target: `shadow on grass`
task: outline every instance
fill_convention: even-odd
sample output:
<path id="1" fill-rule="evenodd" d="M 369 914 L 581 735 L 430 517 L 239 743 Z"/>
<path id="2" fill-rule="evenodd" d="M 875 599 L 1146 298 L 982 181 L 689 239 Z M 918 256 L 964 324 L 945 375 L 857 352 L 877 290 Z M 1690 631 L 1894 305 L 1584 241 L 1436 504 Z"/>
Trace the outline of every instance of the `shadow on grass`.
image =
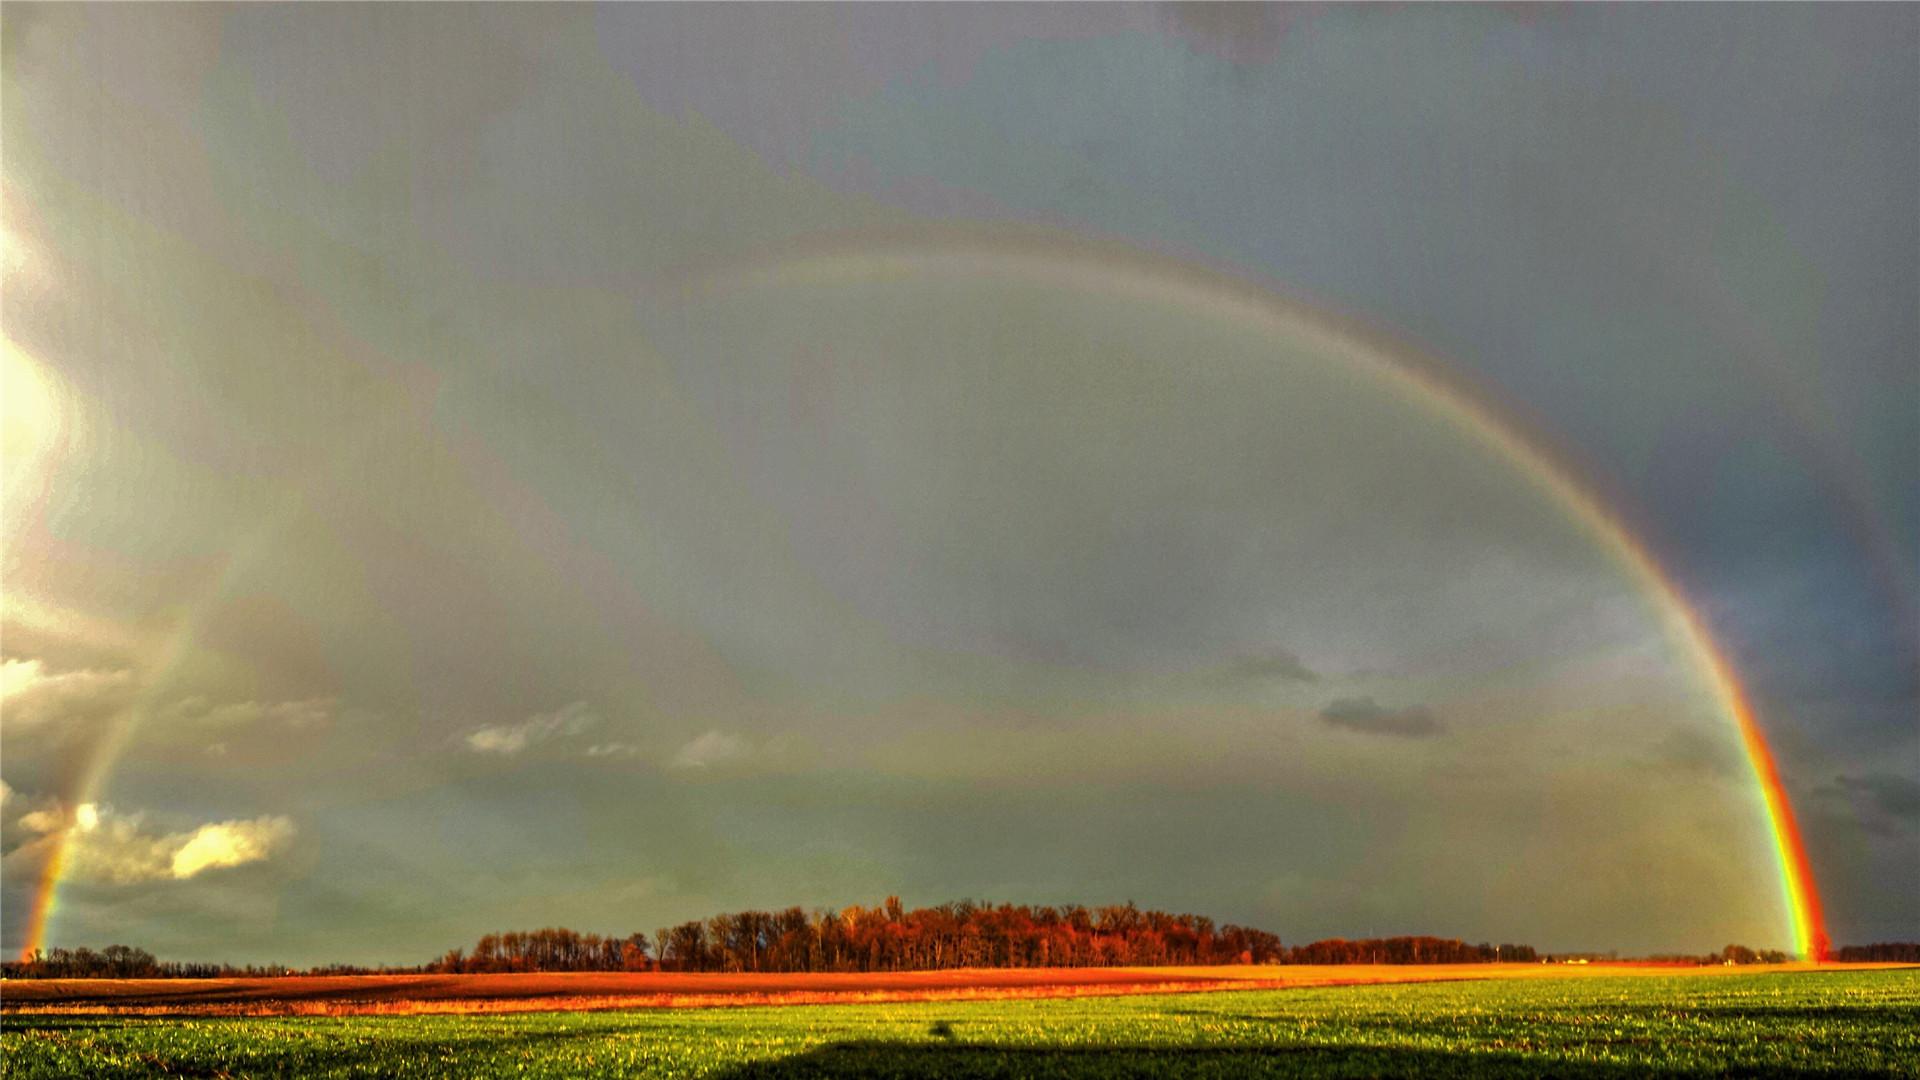
<path id="1" fill-rule="evenodd" d="M 1562 1077 L 1591 1080 L 1633 1077 L 1813 1076 L 1808 1070 L 1746 1070 L 1706 1064 L 1697 1069 L 1658 1069 L 1647 1066 L 1572 1062 L 1516 1053 L 1457 1053 L 1417 1049 L 1350 1046 L 1275 1048 L 1146 1045 L 1081 1048 L 1010 1046 L 977 1043 L 853 1041 L 831 1044 L 801 1055 L 741 1065 L 709 1075 L 716 1080 L 836 1080 L 842 1078 L 1044 1078 L 1281 1077 Z"/>

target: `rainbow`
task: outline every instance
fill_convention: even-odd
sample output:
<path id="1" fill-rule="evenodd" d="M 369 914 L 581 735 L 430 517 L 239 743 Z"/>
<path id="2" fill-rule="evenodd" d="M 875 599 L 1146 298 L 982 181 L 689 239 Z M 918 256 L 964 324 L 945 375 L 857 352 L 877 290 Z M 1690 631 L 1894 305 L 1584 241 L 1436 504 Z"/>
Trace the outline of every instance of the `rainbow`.
<path id="1" fill-rule="evenodd" d="M 1806 847 L 1772 752 L 1744 688 L 1682 588 L 1630 525 L 1624 499 L 1605 497 L 1591 470 L 1577 467 L 1566 450 L 1556 447 L 1522 411 L 1423 351 L 1321 305 L 1292 300 L 1276 283 L 1258 280 L 1240 270 L 1051 230 L 970 227 L 859 232 L 808 240 L 750 260 L 691 269 L 677 278 L 665 301 L 715 297 L 746 289 L 796 284 L 858 283 L 942 276 L 1011 280 L 1181 308 L 1195 314 L 1312 342 L 1328 353 L 1380 376 L 1383 382 L 1438 413 L 1515 465 L 1557 503 L 1654 598 L 1672 636 L 1704 676 L 1725 715 L 1734 724 L 1756 785 L 1775 860 L 1791 940 L 1800 957 L 1824 961 L 1830 945 Z"/>
<path id="2" fill-rule="evenodd" d="M 94 800 L 135 731 L 154 710 L 184 661 L 189 658 L 208 614 L 224 599 L 244 568 L 264 549 L 269 538 L 292 519 L 302 496 L 295 490 L 259 526 L 236 543 L 210 587 L 149 653 L 145 666 L 154 673 L 137 700 L 85 753 L 67 786 L 73 809 Z M 71 821 L 55 835 L 31 900 L 20 957 L 27 959 L 44 947 L 48 926 L 57 906 L 58 889 L 71 857 L 72 839 L 79 830 L 77 822 Z M 49 610 L 29 600 L 9 596 L 4 609 L 6 620 L 58 625 L 87 622 L 74 612 Z"/>
<path id="3" fill-rule="evenodd" d="M 1323 351 L 1380 377 L 1382 383 L 1442 416 L 1513 464 L 1623 567 L 1655 602 L 1669 634 L 1695 665 L 1740 737 L 1770 837 L 1790 939 L 1799 955 L 1814 962 L 1826 959 L 1828 947 L 1822 910 L 1807 852 L 1770 746 L 1735 670 L 1680 587 L 1633 528 L 1621 498 L 1606 498 L 1591 469 L 1581 469 L 1516 407 L 1421 350 L 1319 305 L 1306 304 L 1243 271 L 1049 230 L 968 229 L 868 231 L 817 238 L 740 260 L 684 269 L 647 290 L 648 299 L 666 306 L 762 287 L 906 280 L 928 277 L 988 277 L 1180 307 L 1195 314 L 1312 342 Z M 24 954 L 41 948 L 67 859 L 70 830 L 66 831 L 46 862 L 29 918 Z M 145 700 L 95 751 L 83 771 L 75 801 L 84 801 L 100 787 L 132 730 L 153 703 Z M 196 635 L 197 619 L 186 618 L 164 646 L 161 671 L 173 669 Z M 231 565 L 215 588 L 219 592 L 233 576 Z"/>
<path id="4" fill-rule="evenodd" d="M 69 845 L 64 833 L 56 841 L 41 870 L 40 880 L 33 895 L 26 928 L 26 938 L 19 957 L 23 961 L 31 960 L 41 949 L 48 923 L 54 908 L 57 887 L 64 869 Z"/>
<path id="5" fill-rule="evenodd" d="M 68 789 L 74 793 L 71 810 L 77 814 L 78 807 L 91 801 L 140 722 L 151 711 L 161 690 L 191 648 L 198 627 L 194 619 L 187 619 L 163 641 L 154 669 L 159 673 L 125 715 L 112 724 L 105 735 L 90 747 Z M 72 818 L 54 837 L 52 848 L 41 868 L 39 881 L 30 906 L 21 958 L 26 959 L 42 948 L 51 916 L 55 911 L 58 888 L 70 860 L 73 837 L 81 830 L 78 821 Z M 210 609 L 222 590 L 216 589 L 213 595 L 197 606 L 199 613 Z M 11 605 L 7 614 L 15 614 Z"/>

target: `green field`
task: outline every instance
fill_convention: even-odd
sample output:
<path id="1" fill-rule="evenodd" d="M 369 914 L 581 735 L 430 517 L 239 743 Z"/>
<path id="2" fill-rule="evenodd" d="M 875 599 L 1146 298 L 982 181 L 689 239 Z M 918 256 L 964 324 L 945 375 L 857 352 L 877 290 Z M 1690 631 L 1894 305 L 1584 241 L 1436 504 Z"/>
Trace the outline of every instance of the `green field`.
<path id="1" fill-rule="evenodd" d="M 0 1025 L 6 1077 L 239 1076 L 518 1077 L 579 1075 L 748 1077 L 957 1076 L 1025 1077 L 1395 1075 L 1564 1076 L 1872 1074 L 1920 1076 L 1920 969 L 1860 972 L 1469 982 L 1119 997 L 622 1012 L 259 1019 L 165 1019 L 7 1015 Z"/>

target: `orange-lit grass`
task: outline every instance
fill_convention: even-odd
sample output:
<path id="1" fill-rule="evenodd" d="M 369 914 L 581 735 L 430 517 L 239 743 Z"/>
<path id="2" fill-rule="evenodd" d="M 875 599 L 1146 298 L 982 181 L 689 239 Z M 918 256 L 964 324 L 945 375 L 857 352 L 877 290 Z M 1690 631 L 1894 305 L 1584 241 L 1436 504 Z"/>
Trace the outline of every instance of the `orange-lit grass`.
<path id="1" fill-rule="evenodd" d="M 1903 965 L 1757 965 L 1737 968 L 1637 963 L 1585 964 L 1332 965 L 1063 969 L 976 969 L 924 972 L 784 974 L 629 973 L 349 976 L 190 980 L 10 980 L 0 991 L 0 1008 L 12 1013 L 239 1016 L 306 1015 L 390 1015 L 599 1010 L 1043 998 L 1494 979 L 1577 978 L 1595 976 L 1748 973 L 1896 967 Z"/>

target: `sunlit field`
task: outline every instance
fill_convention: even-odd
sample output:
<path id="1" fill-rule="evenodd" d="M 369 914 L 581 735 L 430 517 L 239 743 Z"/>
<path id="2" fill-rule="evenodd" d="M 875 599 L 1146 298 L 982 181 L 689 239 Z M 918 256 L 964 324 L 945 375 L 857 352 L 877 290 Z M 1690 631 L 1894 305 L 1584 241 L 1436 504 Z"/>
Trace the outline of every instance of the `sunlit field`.
<path id="1" fill-rule="evenodd" d="M 126 979 L 35 979 L 12 982 L 3 1003 L 10 1012 L 183 1016 L 377 1015 L 472 1012 L 557 1011 L 762 1005 L 845 1004 L 1139 994 L 1481 980 L 1664 977 L 1683 971 L 1696 978 L 1731 977 L 1744 969 L 1627 962 L 1586 965 L 1519 963 L 1442 964 L 1244 965 L 1073 968 L 988 968 L 887 972 L 743 973 L 693 972 L 570 972 Z M 1763 968 L 1774 974 L 1813 970 L 1806 964 L 1782 964 Z M 1853 965 L 1856 970 L 1895 965 Z"/>
<path id="2" fill-rule="evenodd" d="M 1920 1075 L 1920 969 L 1626 974 L 1111 996 L 768 1007 L 397 1015 L 173 1018 L 7 1013 L 0 1039 L 7 1077 L 136 1076 L 662 1076 L 761 1077 L 912 1076 L 1381 1076 L 1426 1075 L 1562 1076 L 1834 1074 Z"/>

